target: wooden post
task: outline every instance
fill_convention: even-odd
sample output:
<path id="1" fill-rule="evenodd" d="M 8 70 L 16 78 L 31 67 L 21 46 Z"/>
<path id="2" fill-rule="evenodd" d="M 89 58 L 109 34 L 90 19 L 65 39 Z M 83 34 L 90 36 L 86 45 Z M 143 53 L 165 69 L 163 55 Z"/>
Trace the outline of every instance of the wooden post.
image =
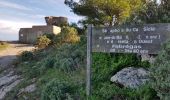
<path id="1" fill-rule="evenodd" d="M 87 99 L 91 94 L 91 68 L 92 60 L 91 56 L 92 48 L 92 25 L 89 25 L 87 31 L 87 67 L 86 71 L 87 69 L 86 74 L 86 91 Z"/>

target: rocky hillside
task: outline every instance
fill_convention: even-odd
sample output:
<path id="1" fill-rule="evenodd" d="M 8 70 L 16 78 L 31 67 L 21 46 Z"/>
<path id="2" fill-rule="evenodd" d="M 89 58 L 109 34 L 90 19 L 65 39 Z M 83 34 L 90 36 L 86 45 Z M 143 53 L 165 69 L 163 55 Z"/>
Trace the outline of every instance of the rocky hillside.
<path id="1" fill-rule="evenodd" d="M 15 65 L 14 67 L 13 62 L 17 59 L 17 55 L 18 55 L 23 51 L 27 51 L 25 50 L 29 51 L 34 49 L 35 48 L 31 45 L 24 44 L 20 44 L 15 42 L 9 42 L 8 45 L 8 47 L 0 51 L 0 81 L 1 79 L 0 84 L 0 100 L 4 98 L 9 91 L 10 91 L 18 84 L 22 81 L 22 77 L 18 74 L 15 71 Z"/>

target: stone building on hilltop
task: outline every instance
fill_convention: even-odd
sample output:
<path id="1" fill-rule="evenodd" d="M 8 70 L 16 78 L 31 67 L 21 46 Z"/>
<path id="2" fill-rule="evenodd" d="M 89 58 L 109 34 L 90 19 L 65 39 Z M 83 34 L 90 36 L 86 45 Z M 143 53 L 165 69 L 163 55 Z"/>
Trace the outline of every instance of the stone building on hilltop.
<path id="1" fill-rule="evenodd" d="M 56 35 L 60 33 L 61 31 L 60 25 L 61 26 L 69 24 L 68 23 L 67 18 L 63 17 L 59 17 L 49 16 L 50 17 L 45 17 L 45 20 L 47 25 L 33 26 L 31 27 L 33 28 L 20 28 L 19 33 L 19 42 L 24 43 L 35 44 L 37 40 L 38 37 L 44 34 L 56 34 Z"/>
<path id="2" fill-rule="evenodd" d="M 49 17 L 45 17 L 45 18 L 47 25 L 51 25 L 60 26 L 67 25 L 68 23 L 68 19 L 65 17 L 59 17 L 51 16 L 47 16 Z"/>

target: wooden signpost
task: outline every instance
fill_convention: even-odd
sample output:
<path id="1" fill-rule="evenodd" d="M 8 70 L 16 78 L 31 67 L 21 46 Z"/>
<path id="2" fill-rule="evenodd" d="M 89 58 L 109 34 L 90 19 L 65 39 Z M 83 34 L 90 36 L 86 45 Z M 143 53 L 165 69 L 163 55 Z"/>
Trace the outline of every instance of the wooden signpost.
<path id="1" fill-rule="evenodd" d="M 107 27 L 94 27 L 91 25 L 88 26 L 87 39 L 87 83 L 86 90 L 87 96 L 89 96 L 91 91 L 91 62 L 92 64 L 91 52 L 97 52 L 116 53 L 127 53 L 146 54 L 158 54 L 158 53 L 161 49 L 161 45 L 167 41 L 170 37 L 170 23 L 165 23 L 167 24 L 149 24 L 143 25 L 127 26 Z"/>

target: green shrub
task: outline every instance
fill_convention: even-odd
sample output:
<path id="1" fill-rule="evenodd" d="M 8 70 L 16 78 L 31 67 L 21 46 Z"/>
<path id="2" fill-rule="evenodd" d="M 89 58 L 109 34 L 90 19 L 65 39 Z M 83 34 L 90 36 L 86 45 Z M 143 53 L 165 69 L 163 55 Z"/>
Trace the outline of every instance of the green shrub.
<path id="1" fill-rule="evenodd" d="M 63 44 L 62 46 L 58 47 L 53 50 L 54 52 L 49 55 L 44 59 L 42 61 L 42 65 L 39 67 L 42 67 L 42 71 L 43 70 L 50 68 L 55 68 L 61 70 L 61 71 L 70 72 L 74 71 L 79 68 L 86 66 L 85 61 L 86 63 L 86 45 L 83 40 L 82 42 L 81 40 L 81 42 L 74 44 Z M 83 36 L 82 38 L 84 38 Z"/>
<path id="2" fill-rule="evenodd" d="M 80 41 L 80 36 L 79 38 L 78 33 L 76 29 L 72 27 L 63 27 L 61 31 L 60 38 L 60 39 L 62 43 L 75 43 Z"/>
<path id="3" fill-rule="evenodd" d="M 99 81 L 102 82 L 110 80 L 111 76 L 115 74 L 122 69 L 126 67 L 140 67 L 139 65 L 140 61 L 135 54 L 114 54 L 98 53 L 93 53 L 93 74 L 94 72 L 93 76 L 94 82 L 95 80 L 98 84 Z"/>
<path id="4" fill-rule="evenodd" d="M 93 58 L 92 75 L 92 79 L 93 91 L 92 100 L 95 100 L 97 97 L 97 100 L 154 100 L 156 94 L 155 91 L 148 86 L 143 86 L 136 90 L 125 88 L 119 85 L 111 84 L 110 79 L 116 73 L 124 68 L 129 67 L 140 67 L 149 68 L 150 66 L 150 64 L 146 61 L 141 62 L 138 58 L 136 54 L 119 54 L 97 53 L 93 53 Z"/>
<path id="5" fill-rule="evenodd" d="M 42 100 L 74 100 L 73 97 L 73 96 L 75 92 L 75 86 L 74 86 L 67 81 L 63 81 L 55 79 L 56 80 L 53 80 L 48 83 L 47 84 L 44 88 L 42 92 L 41 99 Z"/>
<path id="6" fill-rule="evenodd" d="M 26 51 L 22 52 L 19 56 L 19 60 L 22 61 L 26 61 L 33 60 L 34 56 L 33 52 L 29 51 Z"/>
<path id="7" fill-rule="evenodd" d="M 124 92 L 126 96 L 128 99 L 129 100 L 159 100 L 159 98 L 157 98 L 157 94 L 155 90 L 150 87 L 152 86 L 148 85 L 143 85 L 138 88 L 136 89 L 124 89 Z"/>
<path id="8" fill-rule="evenodd" d="M 40 75 L 40 69 L 38 64 L 42 64 L 41 63 L 34 61 L 27 61 L 29 62 L 24 62 L 20 64 L 19 65 L 20 68 L 19 71 L 20 72 L 27 78 L 30 78 L 28 79 L 34 78 Z"/>
<path id="9" fill-rule="evenodd" d="M 72 23 L 68 26 L 73 27 L 77 30 L 79 35 L 84 35 L 86 33 L 86 29 L 82 27 L 79 27 L 77 23 Z"/>
<path id="10" fill-rule="evenodd" d="M 77 29 L 73 28 L 74 27 L 65 26 L 63 27 L 62 28 L 61 33 L 59 35 L 51 34 L 44 34 L 47 38 L 51 40 L 50 44 L 60 46 L 65 43 L 76 43 L 80 41 L 80 37 L 78 35 Z"/>
<path id="11" fill-rule="evenodd" d="M 43 34 L 46 35 L 47 38 L 51 40 L 53 40 L 56 35 L 52 33 L 50 33 L 52 34 L 48 33 Z"/>
<path id="12" fill-rule="evenodd" d="M 85 63 L 85 59 L 86 55 L 85 50 L 85 46 L 74 45 L 66 44 L 64 45 L 60 48 L 58 49 L 58 53 L 56 54 L 55 59 L 56 61 L 54 66 L 57 68 L 63 69 L 62 70 L 67 72 L 72 71 L 83 66 Z"/>
<path id="13" fill-rule="evenodd" d="M 151 67 L 151 63 L 150 65 L 149 61 L 142 61 L 139 63 L 140 67 L 147 68 L 147 69 Z"/>
<path id="14" fill-rule="evenodd" d="M 109 99 L 113 98 L 113 96 L 123 95 L 123 93 L 121 92 L 123 92 L 121 88 L 113 84 L 111 84 L 108 82 L 102 82 L 104 83 L 99 83 L 99 86 L 98 87 L 94 87 L 93 92 L 92 98 L 99 98 L 96 100 L 111 100 Z M 116 100 L 118 99 L 114 99 L 112 100 Z"/>
<path id="15" fill-rule="evenodd" d="M 51 34 L 43 34 L 46 35 L 47 38 L 51 40 L 50 45 L 54 45 L 58 43 L 60 40 L 59 39 L 59 35 Z"/>
<path id="16" fill-rule="evenodd" d="M 152 86 L 155 90 L 156 91 L 158 92 L 158 96 L 162 99 L 160 100 L 170 100 L 170 60 L 169 62 L 170 58 L 170 41 L 168 41 L 165 45 L 164 43 L 162 50 L 159 54 L 155 62 L 152 66 L 150 70 L 151 72 L 152 82 Z"/>
<path id="17" fill-rule="evenodd" d="M 159 98 L 157 98 L 156 93 L 149 85 L 144 85 L 138 88 L 138 89 L 122 88 L 115 84 L 112 84 L 108 82 L 105 82 L 97 84 L 99 85 L 98 87 L 94 87 L 92 93 L 94 94 L 90 97 L 93 98 L 90 100 L 159 100 Z M 99 98 L 97 99 L 92 99 L 94 98 Z"/>
<path id="18" fill-rule="evenodd" d="M 48 46 L 51 42 L 52 41 L 48 38 L 47 37 L 46 35 L 44 35 L 40 36 L 37 40 L 37 46 L 39 49 L 43 49 Z"/>

